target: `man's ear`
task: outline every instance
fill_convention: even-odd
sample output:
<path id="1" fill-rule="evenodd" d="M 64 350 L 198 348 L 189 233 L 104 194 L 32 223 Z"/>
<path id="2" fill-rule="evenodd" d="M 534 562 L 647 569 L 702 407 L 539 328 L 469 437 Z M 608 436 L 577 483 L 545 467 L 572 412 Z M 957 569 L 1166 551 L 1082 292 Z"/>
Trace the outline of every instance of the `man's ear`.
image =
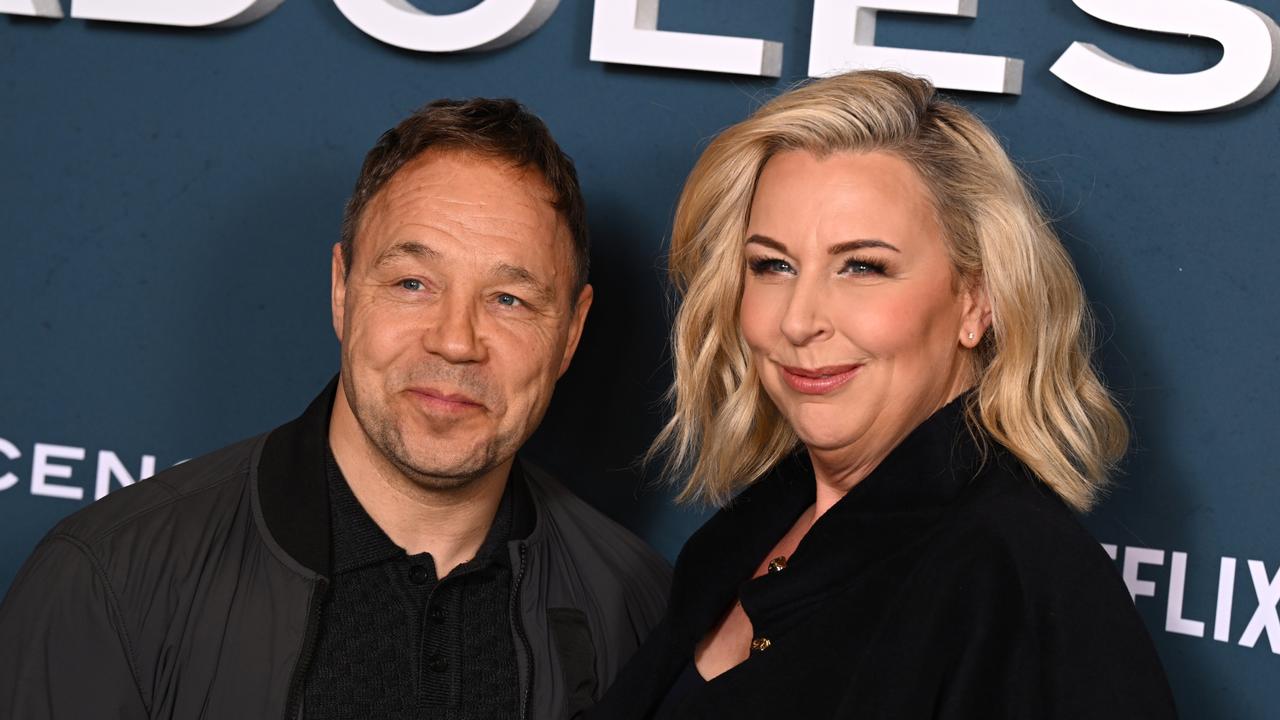
<path id="1" fill-rule="evenodd" d="M 340 343 L 344 336 L 344 318 L 347 274 L 342 249 L 341 243 L 335 243 L 332 248 L 331 271 L 331 311 L 333 328 Z"/>
<path id="2" fill-rule="evenodd" d="M 587 316 L 593 300 L 594 291 L 592 285 L 588 284 L 582 288 L 575 302 L 570 322 L 569 335 L 557 377 L 562 376 L 567 370 L 579 344 Z"/>
<path id="3" fill-rule="evenodd" d="M 966 348 L 973 349 L 979 345 L 992 324 L 992 309 L 988 292 L 983 278 L 979 276 L 967 282 L 965 288 L 962 292 L 963 308 L 959 342 Z"/>

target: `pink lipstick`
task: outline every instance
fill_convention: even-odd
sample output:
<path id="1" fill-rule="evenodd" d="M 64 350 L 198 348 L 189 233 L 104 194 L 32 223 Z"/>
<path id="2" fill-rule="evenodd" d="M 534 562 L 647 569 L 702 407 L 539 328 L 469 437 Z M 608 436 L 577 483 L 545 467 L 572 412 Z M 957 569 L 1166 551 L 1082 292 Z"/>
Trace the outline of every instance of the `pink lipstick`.
<path id="1" fill-rule="evenodd" d="M 803 394 L 818 395 L 829 393 L 844 385 L 854 377 L 863 365 L 857 364 L 829 366 L 817 368 L 803 368 L 780 365 L 784 381 L 794 390 Z"/>

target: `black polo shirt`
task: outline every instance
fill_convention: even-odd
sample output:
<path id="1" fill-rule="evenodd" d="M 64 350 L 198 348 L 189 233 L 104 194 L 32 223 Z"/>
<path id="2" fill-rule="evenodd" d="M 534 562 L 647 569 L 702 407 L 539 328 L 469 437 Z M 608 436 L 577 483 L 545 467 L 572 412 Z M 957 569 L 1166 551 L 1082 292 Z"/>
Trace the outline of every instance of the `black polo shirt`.
<path id="1" fill-rule="evenodd" d="M 332 522 L 332 583 L 323 609 L 316 654 L 305 685 L 304 716 L 309 719 L 505 718 L 517 716 L 519 688 L 511 617 L 512 575 L 507 546 L 514 524 L 521 527 L 525 509 L 518 499 L 519 481 L 514 470 L 489 532 L 475 558 L 454 568 L 444 579 L 438 578 L 431 554 L 408 555 L 375 523 L 354 496 L 331 454 L 326 452 Z"/>

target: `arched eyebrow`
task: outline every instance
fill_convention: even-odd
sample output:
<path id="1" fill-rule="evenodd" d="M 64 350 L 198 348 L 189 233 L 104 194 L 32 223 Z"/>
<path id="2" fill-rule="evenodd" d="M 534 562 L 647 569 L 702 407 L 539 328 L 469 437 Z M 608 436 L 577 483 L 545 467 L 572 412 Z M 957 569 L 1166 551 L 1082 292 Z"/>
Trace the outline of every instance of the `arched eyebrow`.
<path id="1" fill-rule="evenodd" d="M 785 254 L 789 252 L 784 244 L 767 236 L 757 234 L 753 234 L 747 238 L 745 244 L 759 244 Z"/>
<path id="2" fill-rule="evenodd" d="M 870 248 L 881 248 L 896 252 L 901 252 L 897 247 L 885 241 L 877 239 L 859 239 L 831 245 L 828 249 L 828 253 L 834 257 L 848 252 Z M 783 243 L 764 235 L 754 234 L 747 238 L 746 244 L 758 244 L 785 253 L 790 253 Z"/>
<path id="3" fill-rule="evenodd" d="M 897 252 L 901 252 L 898 248 L 891 244 L 885 241 L 877 239 L 859 239 L 834 245 L 828 248 L 828 253 L 833 256 L 840 255 L 852 251 L 871 248 L 881 248 Z"/>

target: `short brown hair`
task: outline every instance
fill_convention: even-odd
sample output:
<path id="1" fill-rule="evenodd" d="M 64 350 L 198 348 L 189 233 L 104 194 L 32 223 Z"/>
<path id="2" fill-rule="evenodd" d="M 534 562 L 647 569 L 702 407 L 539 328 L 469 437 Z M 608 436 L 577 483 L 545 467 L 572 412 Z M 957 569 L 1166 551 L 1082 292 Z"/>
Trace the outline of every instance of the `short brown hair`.
<path id="1" fill-rule="evenodd" d="M 575 291 L 586 285 L 589 268 L 589 245 L 584 202 L 573 162 L 554 140 L 545 124 L 513 99 L 474 98 L 467 100 L 439 99 L 426 105 L 383 134 L 366 156 L 352 194 L 346 205 L 341 230 L 341 245 L 345 270 L 350 272 L 355 237 L 364 209 L 382 188 L 403 166 L 430 149 L 448 149 L 475 153 L 509 162 L 517 168 L 534 168 L 539 172 L 553 194 L 552 204 L 569 230 L 572 239 L 575 264 Z"/>

